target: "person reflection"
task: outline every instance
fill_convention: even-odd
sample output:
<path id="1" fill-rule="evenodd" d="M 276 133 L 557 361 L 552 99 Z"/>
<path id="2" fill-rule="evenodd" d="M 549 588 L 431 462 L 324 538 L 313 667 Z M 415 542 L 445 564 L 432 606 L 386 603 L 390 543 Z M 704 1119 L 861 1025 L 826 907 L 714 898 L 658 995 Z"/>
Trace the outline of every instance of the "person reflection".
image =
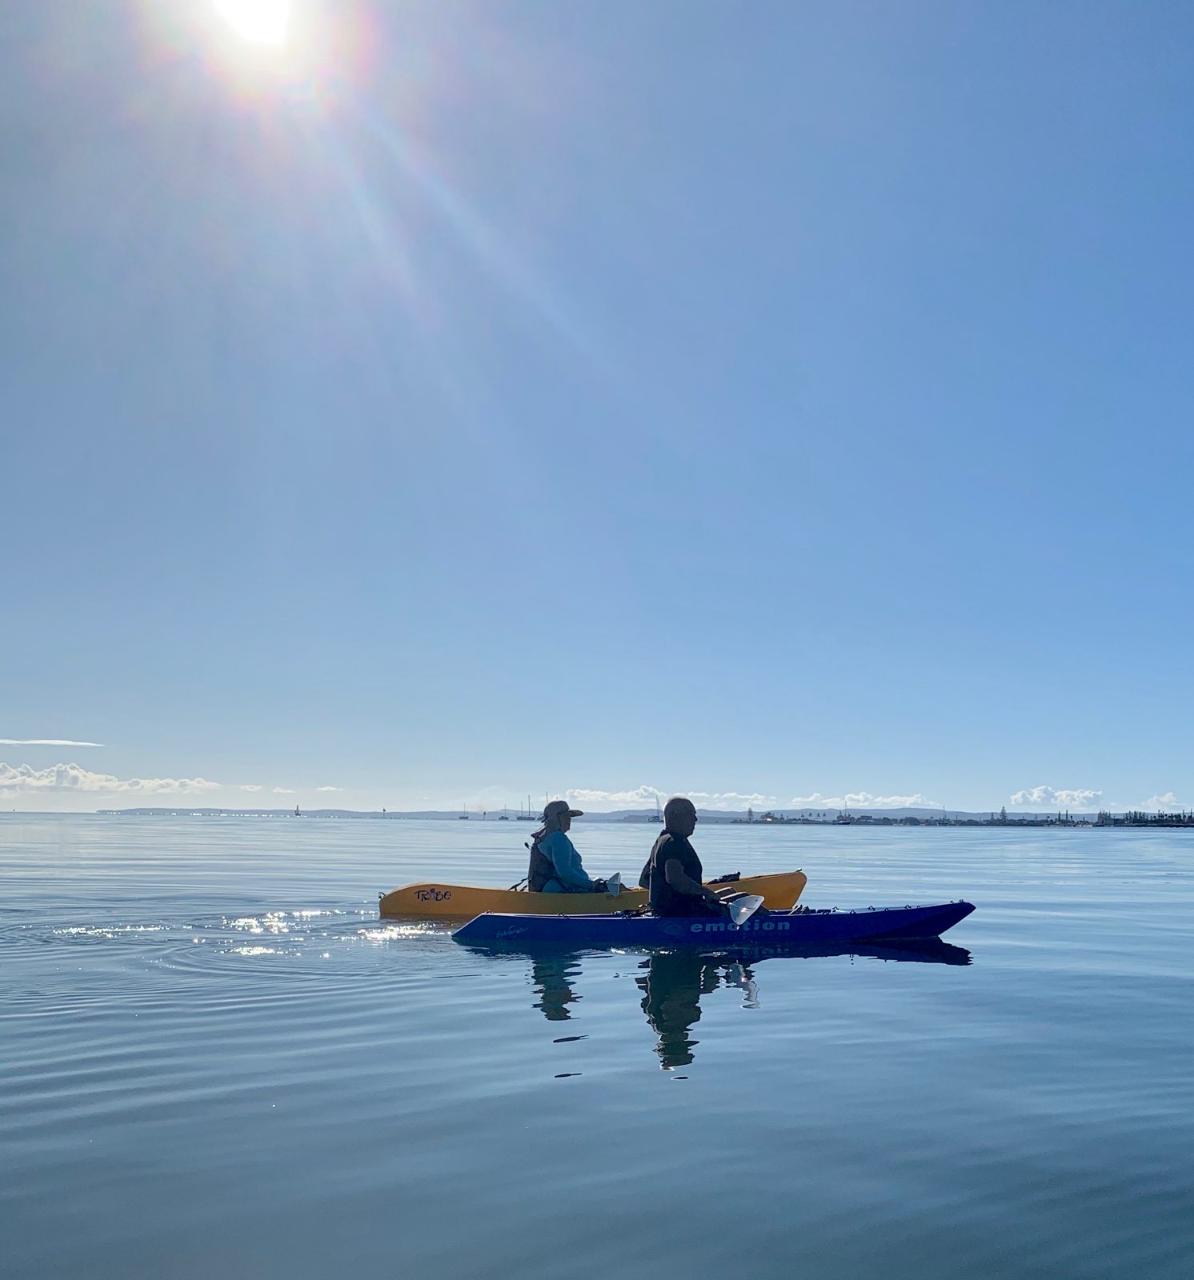
<path id="1" fill-rule="evenodd" d="M 579 956 L 575 953 L 539 955 L 532 959 L 532 981 L 537 1000 L 533 1007 L 541 1011 L 549 1022 L 568 1020 L 573 1016 L 567 1007 L 579 999 L 574 991 L 570 981 L 580 973 Z"/>
<path id="2" fill-rule="evenodd" d="M 758 993 L 754 970 L 760 959 L 828 958 L 838 956 L 900 962 L 907 960 L 967 967 L 971 962 L 970 951 L 936 940 L 858 944 L 848 947 L 808 948 L 778 952 L 770 948 L 737 948 L 710 956 L 687 950 L 655 951 L 638 966 L 646 973 L 634 979 L 643 996 L 640 1007 L 658 1038 L 655 1050 L 665 1071 L 692 1064 L 697 1040 L 689 1034 L 701 1017 L 700 998 L 722 987 L 740 989 L 744 1008 L 758 1008 Z M 536 999 L 534 1006 L 550 1022 L 567 1021 L 574 1017 L 569 1007 L 580 998 L 572 988 L 581 971 L 579 952 L 538 953 L 531 957 L 531 976 Z"/>
<path id="3" fill-rule="evenodd" d="M 701 1017 L 700 996 L 715 991 L 722 983 L 720 964 L 698 954 L 682 951 L 653 953 L 643 964 L 647 974 L 635 980 L 644 995 L 640 1004 L 649 1024 L 658 1036 L 656 1050 L 663 1070 L 670 1070 L 691 1064 L 694 1058 L 693 1050 L 698 1042 L 688 1034 Z M 748 968 L 735 975 L 734 986 L 754 981 Z"/>

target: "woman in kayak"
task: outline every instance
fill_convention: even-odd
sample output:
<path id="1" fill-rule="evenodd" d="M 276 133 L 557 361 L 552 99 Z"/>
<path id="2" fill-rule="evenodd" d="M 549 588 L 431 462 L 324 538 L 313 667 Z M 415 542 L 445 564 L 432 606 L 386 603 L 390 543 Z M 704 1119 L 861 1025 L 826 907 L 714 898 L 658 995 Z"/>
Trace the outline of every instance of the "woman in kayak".
<path id="1" fill-rule="evenodd" d="M 644 870 L 652 913 L 663 916 L 724 916 L 725 909 L 718 895 L 703 885 L 703 867 L 689 838 L 693 834 L 697 820 L 695 807 L 689 798 L 673 797 L 664 807 L 665 829 L 653 846 L 648 863 Z"/>
<path id="2" fill-rule="evenodd" d="M 546 806 L 543 813 L 543 826 L 532 838 L 528 876 L 528 889 L 533 892 L 563 893 L 604 892 L 605 883 L 592 880 L 583 869 L 580 856 L 568 835 L 572 819 L 583 815 L 582 811 L 571 809 L 565 800 L 554 800 Z"/>

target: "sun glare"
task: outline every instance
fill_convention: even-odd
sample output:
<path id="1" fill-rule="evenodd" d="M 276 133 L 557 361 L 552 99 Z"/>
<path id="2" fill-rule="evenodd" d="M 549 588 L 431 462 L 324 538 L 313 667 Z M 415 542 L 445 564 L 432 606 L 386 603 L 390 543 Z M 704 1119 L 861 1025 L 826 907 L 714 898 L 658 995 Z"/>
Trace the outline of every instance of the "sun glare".
<path id="1" fill-rule="evenodd" d="M 277 47 L 286 44 L 289 32 L 292 6 L 290 0 L 214 0 L 216 11 L 243 40 L 256 45 Z"/>

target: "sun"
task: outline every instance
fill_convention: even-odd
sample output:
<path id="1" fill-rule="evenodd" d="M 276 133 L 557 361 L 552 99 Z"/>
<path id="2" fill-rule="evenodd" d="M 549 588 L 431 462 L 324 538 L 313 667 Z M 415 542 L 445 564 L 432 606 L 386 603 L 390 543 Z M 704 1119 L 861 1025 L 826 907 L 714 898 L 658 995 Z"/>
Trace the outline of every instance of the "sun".
<path id="1" fill-rule="evenodd" d="M 290 0 L 214 0 L 214 6 L 218 13 L 243 40 L 254 45 L 279 47 L 287 43 L 290 27 L 292 6 Z"/>

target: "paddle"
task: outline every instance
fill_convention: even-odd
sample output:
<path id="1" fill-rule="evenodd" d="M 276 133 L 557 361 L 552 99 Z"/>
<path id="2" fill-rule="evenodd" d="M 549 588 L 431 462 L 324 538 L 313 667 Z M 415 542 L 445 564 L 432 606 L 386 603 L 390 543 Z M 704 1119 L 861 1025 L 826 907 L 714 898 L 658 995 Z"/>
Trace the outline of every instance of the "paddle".
<path id="1" fill-rule="evenodd" d="M 738 894 L 723 899 L 731 920 L 736 928 L 740 928 L 758 909 L 762 905 L 764 900 L 761 895 Z"/>
<path id="2" fill-rule="evenodd" d="M 622 882 L 620 873 L 615 873 L 606 880 L 606 893 L 612 896 L 618 896 L 622 889 Z"/>

